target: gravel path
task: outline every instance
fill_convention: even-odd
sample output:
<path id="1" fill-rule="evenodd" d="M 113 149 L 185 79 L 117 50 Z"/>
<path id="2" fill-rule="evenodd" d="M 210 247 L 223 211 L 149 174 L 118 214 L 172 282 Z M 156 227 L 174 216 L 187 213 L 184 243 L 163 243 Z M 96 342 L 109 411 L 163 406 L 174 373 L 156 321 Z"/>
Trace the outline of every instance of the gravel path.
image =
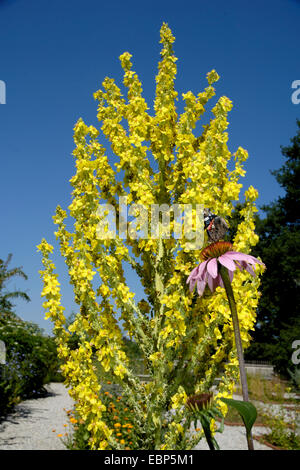
<path id="1" fill-rule="evenodd" d="M 69 424 L 65 410 L 70 410 L 73 406 L 73 401 L 62 383 L 52 383 L 46 386 L 49 395 L 44 398 L 32 399 L 22 402 L 15 407 L 15 411 L 8 416 L 0 425 L 0 450 L 66 450 L 66 448 L 57 434 L 65 434 L 69 429 Z M 68 424 L 67 428 L 63 424 Z"/>
<path id="2" fill-rule="evenodd" d="M 225 425 L 223 433 L 216 433 L 215 438 L 221 450 L 248 450 L 245 429 L 243 426 L 233 426 Z M 254 450 L 271 450 L 273 449 L 257 441 L 253 440 Z M 267 428 L 261 427 L 255 427 L 255 425 L 252 429 L 252 434 L 257 436 L 265 433 Z M 196 446 L 195 450 L 209 450 L 208 446 L 205 440 L 206 439 L 202 439 L 198 445 Z"/>
<path id="3" fill-rule="evenodd" d="M 48 396 L 44 398 L 27 400 L 17 405 L 14 412 L 9 415 L 0 425 L 0 450 L 66 450 L 66 448 L 57 434 L 64 434 L 70 431 L 66 411 L 73 407 L 73 402 L 64 385 L 60 383 L 52 383 L 46 386 L 48 392 Z M 217 433 L 215 437 L 219 445 L 221 450 L 247 450 L 247 446 L 244 427 L 236 426 L 225 426 L 223 433 Z M 254 440 L 254 446 L 255 450 L 271 450 L 270 448 Z M 194 450 L 204 450 L 208 449 L 206 442 L 203 438 Z M 259 427 L 253 427 L 253 434 L 257 435 L 263 433 L 266 429 Z M 67 428 L 64 424 L 68 424 Z"/>

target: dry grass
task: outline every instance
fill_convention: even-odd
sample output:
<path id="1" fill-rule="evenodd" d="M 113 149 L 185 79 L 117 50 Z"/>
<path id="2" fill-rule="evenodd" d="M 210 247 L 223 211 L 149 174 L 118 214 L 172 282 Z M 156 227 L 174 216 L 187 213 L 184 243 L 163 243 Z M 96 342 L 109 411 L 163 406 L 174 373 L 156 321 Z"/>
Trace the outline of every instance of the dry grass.
<path id="1" fill-rule="evenodd" d="M 249 395 L 250 400 L 260 401 L 264 403 L 279 403 L 279 404 L 292 400 L 284 398 L 284 394 L 287 392 L 288 383 L 275 376 L 272 379 L 268 380 L 264 378 L 258 374 L 248 374 L 247 376 Z M 241 394 L 241 387 L 237 385 L 235 394 Z"/>

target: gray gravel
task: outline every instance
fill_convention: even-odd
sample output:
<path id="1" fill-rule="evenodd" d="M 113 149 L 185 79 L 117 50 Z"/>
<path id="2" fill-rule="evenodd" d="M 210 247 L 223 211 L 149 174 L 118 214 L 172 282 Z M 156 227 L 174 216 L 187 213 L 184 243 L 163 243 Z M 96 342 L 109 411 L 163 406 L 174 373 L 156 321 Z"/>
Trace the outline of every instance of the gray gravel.
<path id="1" fill-rule="evenodd" d="M 223 433 L 216 433 L 215 438 L 221 450 L 248 450 L 245 429 L 243 426 L 231 426 L 225 425 Z M 272 448 L 266 446 L 255 440 L 253 442 L 254 450 L 272 450 Z M 196 446 L 195 450 L 209 450 L 209 448 L 205 440 L 206 439 L 202 439 L 198 445 Z M 261 427 L 253 427 L 253 435 L 257 436 L 265 433 L 267 428 Z"/>
<path id="2" fill-rule="evenodd" d="M 73 401 L 62 383 L 51 383 L 45 387 L 49 393 L 47 397 L 27 400 L 17 405 L 14 412 L 9 415 L 0 425 L 0 450 L 67 450 L 61 439 L 57 434 L 64 434 L 69 431 L 69 421 L 65 410 L 73 409 Z M 63 424 L 68 424 L 67 428 Z"/>
<path id="3" fill-rule="evenodd" d="M 67 450 L 61 438 L 57 437 L 57 434 L 71 433 L 69 422 L 67 418 L 66 410 L 72 409 L 73 405 L 73 401 L 70 397 L 67 390 L 63 384 L 59 383 L 52 383 L 47 386 L 49 394 L 47 397 L 43 398 L 27 400 L 17 405 L 14 413 L 10 414 L 4 422 L 0 423 L 0 450 Z M 223 434 L 217 432 L 215 436 L 221 450 L 247 450 L 247 446 L 244 427 L 236 426 L 225 426 Z M 194 450 L 208 450 L 206 442 L 203 438 Z M 254 440 L 254 446 L 255 450 L 272 450 Z M 257 435 L 265 432 L 265 429 L 260 427 L 254 427 L 253 433 Z M 63 424 L 68 424 L 67 428 Z"/>

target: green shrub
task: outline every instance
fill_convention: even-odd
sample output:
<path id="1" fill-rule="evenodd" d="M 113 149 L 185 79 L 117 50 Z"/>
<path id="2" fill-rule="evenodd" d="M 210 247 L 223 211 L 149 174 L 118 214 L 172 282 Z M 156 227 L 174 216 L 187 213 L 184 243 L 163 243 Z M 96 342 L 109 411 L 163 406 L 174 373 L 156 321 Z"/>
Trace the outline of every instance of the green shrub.
<path id="1" fill-rule="evenodd" d="M 265 414 L 264 417 L 265 424 L 269 429 L 268 433 L 263 436 L 269 443 L 285 450 L 300 450 L 300 438 L 296 431 L 296 418 L 290 418 L 288 425 L 284 416 L 284 412 L 282 409 L 276 416 L 269 414 Z"/>
<path id="2" fill-rule="evenodd" d="M 300 389 L 300 368 L 295 367 L 294 370 L 295 371 L 292 371 L 288 369 L 288 372 L 292 381 L 293 386 L 295 389 L 295 391 L 299 391 Z"/>
<path id="3" fill-rule="evenodd" d="M 59 366 L 57 355 L 56 346 L 53 338 L 46 336 L 38 326 L 30 322 L 24 322 L 17 318 L 4 319 L 3 316 L 0 320 L 0 339 L 5 342 L 6 350 L 6 361 L 5 365 L 0 365 L 0 414 L 4 414 L 8 411 L 17 403 L 23 399 L 35 397 L 43 395 L 46 391 L 44 385 L 52 381 L 57 381 L 61 380 L 58 372 Z"/>

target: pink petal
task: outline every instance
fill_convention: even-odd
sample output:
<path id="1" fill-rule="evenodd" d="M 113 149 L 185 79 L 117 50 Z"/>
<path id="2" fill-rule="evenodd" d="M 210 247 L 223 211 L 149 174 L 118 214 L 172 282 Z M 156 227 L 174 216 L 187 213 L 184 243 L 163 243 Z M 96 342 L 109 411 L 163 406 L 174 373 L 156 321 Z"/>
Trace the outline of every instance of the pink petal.
<path id="1" fill-rule="evenodd" d="M 189 283 L 192 279 L 196 279 L 197 277 L 198 272 L 199 268 L 199 265 L 193 269 L 190 274 L 186 282 L 187 283 Z"/>
<path id="2" fill-rule="evenodd" d="M 249 272 L 254 278 L 256 274 L 255 273 L 250 265 L 246 262 L 241 262 L 242 265 L 244 269 L 248 272 Z"/>
<path id="3" fill-rule="evenodd" d="M 200 297 L 201 297 L 204 291 L 206 284 L 206 282 L 202 280 L 198 279 L 197 282 L 197 290 Z"/>
<path id="4" fill-rule="evenodd" d="M 198 273 L 197 278 L 200 279 L 204 280 L 205 276 L 206 270 L 207 265 L 210 260 L 207 260 L 203 262 L 199 265 L 199 269 Z"/>
<path id="5" fill-rule="evenodd" d="M 218 274 L 217 258 L 213 258 L 212 259 L 211 258 L 207 264 L 207 270 L 210 275 L 214 278 L 216 278 Z"/>
<path id="6" fill-rule="evenodd" d="M 207 279 L 207 283 L 212 293 L 213 291 L 214 293 L 215 287 L 214 282 L 214 278 L 209 274 L 208 273 Z"/>
<path id="7" fill-rule="evenodd" d="M 215 291 L 218 286 L 219 288 L 219 286 L 224 288 L 224 286 L 222 278 L 220 274 L 218 274 L 216 278 L 213 279 L 213 290 Z"/>
<path id="8" fill-rule="evenodd" d="M 190 280 L 190 284 L 189 288 L 190 292 L 193 292 L 196 282 L 196 279 L 192 279 Z"/>
<path id="9" fill-rule="evenodd" d="M 225 256 L 230 255 L 231 259 L 243 261 L 245 261 L 251 264 L 255 264 L 257 263 L 263 265 L 263 263 L 259 260 L 251 255 L 250 255 L 243 253 L 232 251 L 228 251 Z"/>
<path id="10" fill-rule="evenodd" d="M 242 266 L 242 262 L 236 261 L 235 262 L 236 265 L 241 271 L 245 268 Z"/>
<path id="11" fill-rule="evenodd" d="M 217 284 L 217 286 L 219 286 L 223 288 L 224 288 L 224 286 L 222 278 L 220 274 L 219 273 L 215 281 Z M 229 272 L 231 272 L 230 270 Z"/>
<path id="12" fill-rule="evenodd" d="M 226 254 L 221 255 L 218 259 L 220 263 L 228 269 L 228 270 L 233 271 L 236 269 L 236 266 L 234 262 L 231 257 L 227 256 L 229 252 L 226 252 Z"/>

